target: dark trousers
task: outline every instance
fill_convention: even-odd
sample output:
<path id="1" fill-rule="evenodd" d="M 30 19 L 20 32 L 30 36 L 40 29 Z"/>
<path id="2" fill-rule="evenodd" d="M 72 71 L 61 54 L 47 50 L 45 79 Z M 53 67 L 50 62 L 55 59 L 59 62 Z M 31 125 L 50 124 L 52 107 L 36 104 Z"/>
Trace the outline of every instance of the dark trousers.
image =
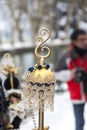
<path id="1" fill-rule="evenodd" d="M 5 128 L 0 126 L 0 130 L 7 130 Z"/>
<path id="2" fill-rule="evenodd" d="M 75 124 L 76 130 L 83 130 L 84 124 L 85 123 L 84 118 L 84 105 L 86 104 L 73 104 L 74 112 L 75 120 Z"/>

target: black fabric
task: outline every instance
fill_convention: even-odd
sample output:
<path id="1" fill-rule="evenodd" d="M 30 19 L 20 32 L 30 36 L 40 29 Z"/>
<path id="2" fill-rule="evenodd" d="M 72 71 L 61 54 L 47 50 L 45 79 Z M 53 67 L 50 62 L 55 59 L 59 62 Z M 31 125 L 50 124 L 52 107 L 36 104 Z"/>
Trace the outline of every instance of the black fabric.
<path id="1" fill-rule="evenodd" d="M 0 78 L 0 113 L 2 111 L 6 111 L 6 100 L 4 92 L 2 85 L 2 80 Z"/>
<path id="2" fill-rule="evenodd" d="M 4 92 L 2 85 L 2 80 L 0 78 L 0 130 L 5 130 L 5 126 L 9 119 L 7 113 L 7 104 L 6 106 L 7 103 Z"/>
<path id="3" fill-rule="evenodd" d="M 80 57 L 83 57 L 86 53 L 87 55 L 87 49 L 83 49 L 78 47 L 74 45 L 73 48 Z"/>
<path id="4" fill-rule="evenodd" d="M 12 122 L 11 124 L 14 126 L 14 129 L 18 129 L 20 125 L 21 121 L 21 117 L 20 119 L 17 115 Z"/>
<path id="5" fill-rule="evenodd" d="M 12 87 L 10 81 L 10 75 L 8 75 L 4 83 L 4 86 L 6 90 L 10 90 Z M 13 75 L 13 83 L 14 87 L 13 85 L 14 89 L 18 89 L 19 85 L 19 81 L 17 77 Z"/>

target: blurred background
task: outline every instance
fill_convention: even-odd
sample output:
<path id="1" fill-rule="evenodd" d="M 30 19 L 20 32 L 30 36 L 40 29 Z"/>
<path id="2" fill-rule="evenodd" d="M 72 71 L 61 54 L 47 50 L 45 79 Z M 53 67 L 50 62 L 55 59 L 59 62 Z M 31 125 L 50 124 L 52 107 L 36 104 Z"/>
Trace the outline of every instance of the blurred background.
<path id="1" fill-rule="evenodd" d="M 70 43 L 70 35 L 75 28 L 82 28 L 86 30 L 87 32 L 87 0 L 0 0 L 0 74 L 1 72 L 3 56 L 6 52 L 7 52 L 11 53 L 15 63 L 17 66 L 21 67 L 21 69 L 19 73 L 20 80 L 24 82 L 24 74 L 27 70 L 30 67 L 37 63 L 37 60 L 34 54 L 35 42 L 35 38 L 38 34 L 38 30 L 42 27 L 46 27 L 50 29 L 51 31 L 51 38 L 48 42 L 48 46 L 50 47 L 52 52 L 51 56 L 47 59 L 47 61 L 51 66 L 53 68 L 60 55 L 63 50 L 67 49 L 67 48 Z M 70 95 L 65 93 L 64 95 L 60 95 L 56 96 L 55 110 L 53 114 L 53 119 L 49 122 L 48 120 L 48 125 L 50 125 L 52 130 L 54 129 L 58 129 L 63 130 L 65 127 L 65 130 L 74 130 L 74 124 L 71 104 L 70 103 L 69 96 Z M 67 88 L 65 84 L 61 84 L 58 82 L 56 90 L 61 90 L 61 88 Z M 55 116 L 59 116 L 60 117 L 59 121 Z M 66 112 L 63 112 L 65 108 Z M 50 118 L 49 114 L 47 115 Z M 55 125 L 53 122 L 54 119 Z"/>

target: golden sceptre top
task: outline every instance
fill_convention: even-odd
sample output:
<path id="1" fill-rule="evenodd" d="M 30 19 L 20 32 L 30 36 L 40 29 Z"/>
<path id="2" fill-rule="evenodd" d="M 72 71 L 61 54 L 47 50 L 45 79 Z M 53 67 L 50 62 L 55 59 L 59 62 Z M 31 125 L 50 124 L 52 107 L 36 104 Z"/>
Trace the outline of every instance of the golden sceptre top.
<path id="1" fill-rule="evenodd" d="M 53 110 L 54 95 L 55 87 L 54 88 L 55 84 L 55 77 L 53 72 L 50 68 L 50 65 L 45 63 L 45 59 L 49 57 L 51 53 L 50 49 L 46 46 L 43 46 L 44 43 L 50 38 L 51 34 L 49 30 L 50 29 L 45 28 L 41 28 L 43 29 L 40 29 L 39 34 L 40 35 L 36 36 L 36 43 L 38 43 L 38 44 L 35 49 L 35 53 L 36 57 L 40 58 L 39 59 L 39 63 L 33 66 L 34 67 L 29 67 L 27 72 L 26 73 L 26 84 L 23 90 L 24 95 L 23 100 L 24 104 L 25 102 L 26 107 L 30 104 L 31 104 L 33 109 L 38 110 L 40 106 L 39 105 L 39 92 L 42 91 L 44 92 L 44 99 L 45 103 L 44 106 L 44 110 L 50 109 L 48 110 Z M 39 52 L 43 52 L 44 53 L 43 55 Z M 34 104 L 35 101 L 35 106 Z M 30 101 L 31 99 L 31 103 Z M 27 104 L 26 102 L 27 100 Z"/>
<path id="2" fill-rule="evenodd" d="M 37 35 L 35 40 L 37 44 L 38 43 L 37 47 L 35 49 L 35 54 L 39 59 L 40 57 L 40 62 L 39 63 L 40 65 L 44 65 L 45 63 L 45 59 L 49 57 L 51 53 L 50 49 L 46 46 L 41 46 L 50 38 L 51 34 L 52 33 L 48 30 L 50 29 L 45 28 L 42 28 L 41 30 L 40 28 L 39 35 L 38 37 Z M 42 53 L 43 51 L 47 50 L 48 51 L 47 54 L 43 55 L 40 55 L 38 51 L 39 51 L 40 48 Z"/>

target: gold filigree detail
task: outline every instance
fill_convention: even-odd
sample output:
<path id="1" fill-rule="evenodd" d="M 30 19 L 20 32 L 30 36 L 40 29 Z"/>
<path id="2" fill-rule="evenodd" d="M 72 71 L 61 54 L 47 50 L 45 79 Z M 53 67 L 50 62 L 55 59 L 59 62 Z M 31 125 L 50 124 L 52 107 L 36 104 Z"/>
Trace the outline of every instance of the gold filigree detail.
<path id="1" fill-rule="evenodd" d="M 49 69 L 36 70 L 38 69 L 34 70 L 33 72 L 29 72 L 29 70 L 26 74 L 26 85 L 23 90 L 23 101 L 27 108 L 28 107 L 29 107 L 30 104 L 35 111 L 41 109 L 42 109 L 42 111 L 50 110 L 53 111 L 54 101 L 55 84 L 55 78 L 54 73 Z M 43 91 L 44 95 L 44 108 L 42 108 L 40 103 L 39 102 L 39 92 L 42 91 Z M 30 101 L 27 101 L 27 105 L 26 103 L 26 99 L 30 99 Z M 42 72 L 44 71 L 45 73 Z"/>
<path id="2" fill-rule="evenodd" d="M 50 29 L 44 28 L 42 29 L 40 29 L 39 34 L 40 35 L 36 37 L 36 41 L 38 44 L 38 45 L 35 49 L 35 54 L 39 59 L 40 57 L 40 63 L 38 64 L 42 65 L 46 63 L 45 62 L 44 60 L 49 57 L 51 53 L 50 49 L 46 46 L 41 46 L 50 38 L 51 34 L 49 30 Z M 43 56 L 44 55 L 40 55 L 38 52 L 40 48 L 42 52 L 45 50 L 49 51 L 48 52 L 47 54 Z"/>

